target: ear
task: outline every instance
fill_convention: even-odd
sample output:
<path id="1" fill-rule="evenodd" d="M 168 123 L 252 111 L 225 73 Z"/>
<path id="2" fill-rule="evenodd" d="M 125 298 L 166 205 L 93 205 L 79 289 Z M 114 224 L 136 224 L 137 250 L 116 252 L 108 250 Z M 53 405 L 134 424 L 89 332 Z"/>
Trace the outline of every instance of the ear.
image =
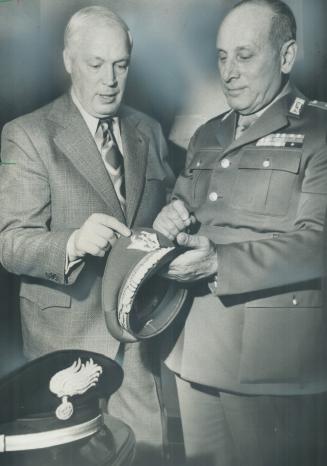
<path id="1" fill-rule="evenodd" d="M 291 40 L 289 41 L 284 43 L 281 49 L 280 55 L 281 61 L 281 72 L 285 74 L 289 74 L 291 71 L 293 67 L 296 57 L 298 48 L 295 40 Z"/>
<path id="2" fill-rule="evenodd" d="M 71 74 L 72 64 L 72 60 L 69 51 L 66 49 L 64 49 L 63 52 L 63 59 L 65 68 L 68 74 Z"/>

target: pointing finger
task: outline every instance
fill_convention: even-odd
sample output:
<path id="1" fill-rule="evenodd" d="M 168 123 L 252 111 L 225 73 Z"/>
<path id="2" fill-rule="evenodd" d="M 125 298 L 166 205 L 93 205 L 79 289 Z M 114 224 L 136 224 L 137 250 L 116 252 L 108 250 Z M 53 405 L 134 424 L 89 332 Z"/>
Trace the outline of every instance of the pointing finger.
<path id="1" fill-rule="evenodd" d="M 125 225 L 115 218 L 105 214 L 99 214 L 98 218 L 100 223 L 105 226 L 126 237 L 130 237 L 131 233 L 130 229 Z"/>

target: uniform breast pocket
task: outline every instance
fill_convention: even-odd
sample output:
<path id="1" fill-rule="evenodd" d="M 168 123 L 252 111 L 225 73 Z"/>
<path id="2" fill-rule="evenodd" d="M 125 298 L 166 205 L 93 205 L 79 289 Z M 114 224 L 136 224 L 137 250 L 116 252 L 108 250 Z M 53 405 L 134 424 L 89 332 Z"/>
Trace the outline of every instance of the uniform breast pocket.
<path id="1" fill-rule="evenodd" d="M 191 177 L 192 183 L 192 193 L 191 191 L 192 200 L 196 206 L 200 205 L 206 200 L 213 172 L 216 167 L 218 162 L 221 157 L 222 151 L 218 151 L 217 149 L 208 149 L 197 152 L 188 168 Z"/>
<path id="2" fill-rule="evenodd" d="M 239 164 L 238 171 L 232 193 L 232 206 L 236 208 L 247 210 L 256 213 L 265 215 L 282 216 L 287 214 L 292 196 L 298 176 L 301 157 L 301 152 L 293 149 L 258 149 L 244 150 Z"/>

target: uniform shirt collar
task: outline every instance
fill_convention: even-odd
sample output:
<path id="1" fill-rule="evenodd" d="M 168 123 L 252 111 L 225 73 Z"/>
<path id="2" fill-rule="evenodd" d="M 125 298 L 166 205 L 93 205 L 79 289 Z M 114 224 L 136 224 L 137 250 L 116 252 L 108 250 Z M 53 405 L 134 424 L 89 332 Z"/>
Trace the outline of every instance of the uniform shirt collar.
<path id="1" fill-rule="evenodd" d="M 278 95 L 266 106 L 261 109 L 257 112 L 255 114 L 256 117 L 258 118 L 269 108 L 277 101 L 284 96 L 290 92 L 292 88 L 289 80 L 287 82 L 282 89 Z"/>
<path id="2" fill-rule="evenodd" d="M 288 81 L 274 99 L 267 105 L 261 109 L 257 112 L 251 114 L 243 115 L 239 113 L 237 117 L 237 124 L 235 132 L 235 139 L 237 139 L 249 128 L 277 101 L 284 96 L 289 93 L 292 89 L 289 81 Z"/>
<path id="3" fill-rule="evenodd" d="M 254 115 L 254 119 L 258 119 L 265 111 L 277 101 L 292 91 L 292 86 L 289 80 L 284 86 L 280 92 L 268 105 L 261 109 L 257 112 L 252 115 Z M 232 108 L 223 116 L 222 121 L 226 120 L 234 111 Z M 240 122 L 240 118 L 242 121 L 242 116 L 240 113 L 236 112 L 236 114 L 238 118 L 238 125 Z"/>

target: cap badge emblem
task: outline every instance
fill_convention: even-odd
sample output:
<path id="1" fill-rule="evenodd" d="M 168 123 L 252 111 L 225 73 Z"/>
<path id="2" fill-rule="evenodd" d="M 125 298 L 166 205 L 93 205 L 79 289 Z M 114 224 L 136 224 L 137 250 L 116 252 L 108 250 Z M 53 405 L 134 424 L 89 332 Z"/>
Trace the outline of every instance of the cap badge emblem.
<path id="1" fill-rule="evenodd" d="M 51 378 L 49 386 L 50 391 L 60 398 L 62 402 L 61 403 L 56 410 L 56 417 L 61 420 L 68 420 L 72 415 L 74 410 L 73 405 L 67 398 L 76 395 L 81 395 L 88 391 L 92 387 L 96 385 L 102 372 L 102 367 L 95 363 L 91 359 L 84 364 L 80 359 L 74 362 L 71 366 L 58 372 Z"/>
<path id="2" fill-rule="evenodd" d="M 141 231 L 141 232 L 137 234 L 133 234 L 130 239 L 130 243 L 127 247 L 127 249 L 134 249 L 149 252 L 159 249 L 160 249 L 160 245 L 156 234 L 145 231 Z"/>

